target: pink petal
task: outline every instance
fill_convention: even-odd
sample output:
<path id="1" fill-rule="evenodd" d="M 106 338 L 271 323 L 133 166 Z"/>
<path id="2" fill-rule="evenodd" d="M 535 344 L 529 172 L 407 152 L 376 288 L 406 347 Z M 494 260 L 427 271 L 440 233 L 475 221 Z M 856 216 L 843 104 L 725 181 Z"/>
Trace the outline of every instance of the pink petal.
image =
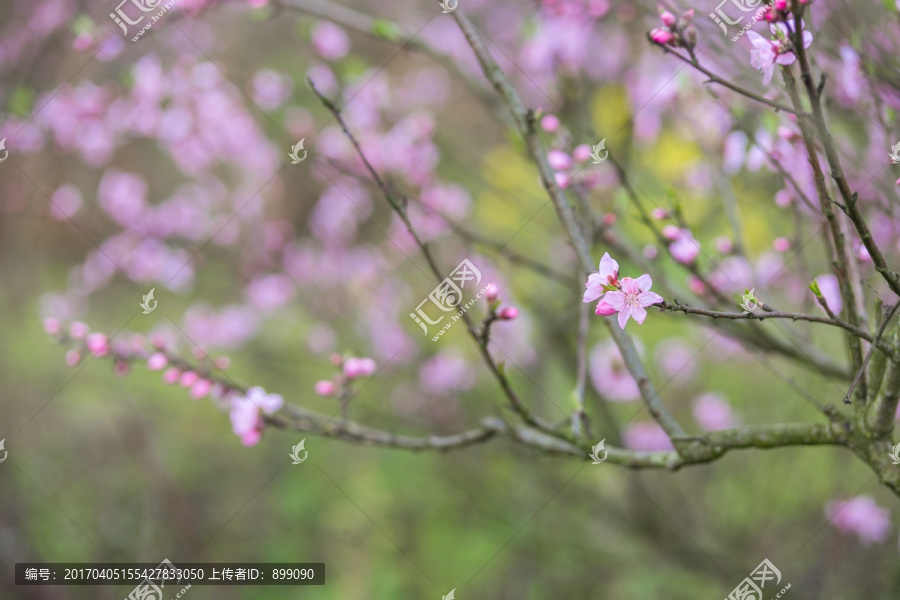
<path id="1" fill-rule="evenodd" d="M 645 292 L 640 295 L 639 300 L 640 306 L 645 307 L 650 306 L 664 301 L 664 298 L 654 292 Z"/>
<path id="2" fill-rule="evenodd" d="M 621 329 L 624 329 L 632 310 L 630 306 L 620 310 L 618 314 L 618 322 Z"/>
<path id="3" fill-rule="evenodd" d="M 603 282 L 606 283 L 608 282 L 607 276 L 611 276 L 617 278 L 619 266 L 617 262 L 609 256 L 608 252 L 603 255 L 599 264 L 598 274 L 603 278 Z"/>
<path id="4" fill-rule="evenodd" d="M 644 321 L 647 315 L 647 311 L 641 307 L 633 307 L 631 311 L 631 317 L 639 324 L 643 324 Z"/>
<path id="5" fill-rule="evenodd" d="M 789 65 L 795 63 L 795 58 L 794 54 L 789 52 L 790 53 L 780 54 L 776 59 L 776 63 L 783 65 Z"/>
<path id="6" fill-rule="evenodd" d="M 644 274 L 635 280 L 641 290 L 645 291 L 650 289 L 652 285 L 652 277 L 648 274 Z"/>
<path id="7" fill-rule="evenodd" d="M 625 303 L 625 293 L 617 291 L 615 292 L 608 292 L 605 296 L 603 301 L 614 308 L 617 311 L 621 311 Z"/>

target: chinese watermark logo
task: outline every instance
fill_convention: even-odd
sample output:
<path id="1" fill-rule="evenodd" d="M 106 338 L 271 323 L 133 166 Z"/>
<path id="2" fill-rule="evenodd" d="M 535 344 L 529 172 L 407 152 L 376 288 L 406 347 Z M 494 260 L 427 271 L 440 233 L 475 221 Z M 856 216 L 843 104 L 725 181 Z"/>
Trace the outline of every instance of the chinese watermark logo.
<path id="1" fill-rule="evenodd" d="M 440 5 L 443 10 L 442 13 L 445 14 L 452 12 L 458 5 L 458 0 L 441 0 Z"/>
<path id="2" fill-rule="evenodd" d="M 755 297 L 754 292 L 755 292 L 755 288 L 748 290 L 747 291 L 745 287 L 745 292 L 739 305 L 745 310 L 742 311 L 746 314 L 753 312 L 757 308 L 759 303 L 759 299 Z"/>
<path id="3" fill-rule="evenodd" d="M 888 154 L 891 160 L 892 165 L 900 164 L 900 142 L 896 143 L 891 149 L 891 153 Z M 2 141 L 0 141 L 0 144 L 2 144 Z"/>
<path id="4" fill-rule="evenodd" d="M 157 567 L 151 570 L 150 577 L 147 578 L 133 589 L 125 600 L 165 600 L 163 589 L 167 583 L 177 585 L 180 581 L 180 576 L 176 581 L 176 576 L 180 570 L 170 561 L 165 558 Z M 192 586 L 189 584 L 184 587 L 176 594 L 170 598 L 179 599 Z"/>
<path id="5" fill-rule="evenodd" d="M 598 165 L 602 163 L 606 160 L 608 156 L 608 152 L 605 148 L 606 137 L 597 144 L 592 147 L 591 157 L 593 160 L 593 164 Z M 602 157 L 600 155 L 600 151 L 604 151 Z"/>
<path id="6" fill-rule="evenodd" d="M 892 450 L 889 454 L 892 460 L 892 464 L 896 465 L 900 464 L 900 442 L 896 446 L 892 446 Z M 2 448 L 2 442 L 0 442 L 0 448 Z"/>
<path id="7" fill-rule="evenodd" d="M 292 160 L 292 164 L 298 164 L 304 161 L 307 156 L 307 152 L 304 148 L 303 143 L 304 145 L 305 137 L 292 147 L 289 156 Z M 303 154 L 301 158 L 297 152 L 303 149 Z"/>
<path id="8" fill-rule="evenodd" d="M 4 162 L 8 157 L 9 153 L 8 150 L 6 150 L 5 146 L 6 138 L 3 138 L 0 142 L 0 150 L 4 151 L 3 152 L 3 156 L 0 159 L 0 163 Z"/>
<path id="9" fill-rule="evenodd" d="M 4 451 L 3 452 L 3 456 L 0 459 L 0 463 L 4 462 L 6 460 L 8 455 L 8 451 L 5 450 L 5 438 L 2 440 L 0 440 L 0 450 Z"/>
<path id="10" fill-rule="evenodd" d="M 472 300 L 461 306 L 463 292 L 466 282 L 474 281 L 473 286 L 479 284 L 482 278 L 481 273 L 468 259 L 464 259 L 454 270 L 449 277 L 444 279 L 416 308 L 416 313 L 410 313 L 410 317 L 421 327 L 424 333 L 428 336 L 428 325 L 437 325 L 448 316 L 451 318 L 431 340 L 436 341 L 486 292 L 487 286 L 481 289 Z M 456 312 L 452 315 L 443 315 L 432 321 L 421 306 L 430 300 L 441 311 L 447 313 Z"/>
<path id="11" fill-rule="evenodd" d="M 770 0 L 763 5 L 761 0 L 722 0 L 714 12 L 709 13 L 709 17 L 721 28 L 726 36 L 729 34 L 727 25 L 739 25 L 746 15 L 742 15 L 736 19 L 733 20 L 723 11 L 722 6 L 729 2 L 733 3 L 737 8 L 744 13 L 754 12 L 756 13 L 747 24 L 743 25 L 742 29 L 738 33 L 732 37 L 732 41 L 737 41 L 737 39 L 755 23 L 763 17 L 769 8 L 773 5 L 775 0 Z"/>
<path id="12" fill-rule="evenodd" d="M 292 453 L 289 455 L 293 461 L 294 465 L 300 464 L 306 460 L 308 456 L 308 451 L 305 450 L 305 437 L 301 442 L 296 445 L 292 447 Z M 303 455 L 300 459 L 300 452 L 303 451 Z"/>
<path id="13" fill-rule="evenodd" d="M 143 310 L 143 314 L 148 314 L 152 312 L 157 306 L 157 301 L 154 300 L 154 294 L 155 288 L 153 288 L 145 295 L 143 295 L 143 302 L 138 304 Z M 152 305 L 150 304 L 152 301 Z"/>
<path id="14" fill-rule="evenodd" d="M 591 454 L 590 452 L 589 457 L 593 460 L 592 464 L 596 465 L 602 463 L 607 459 L 608 453 L 604 446 L 605 442 L 605 438 L 599 442 L 599 443 L 592 447 Z M 602 458 L 599 457 L 599 452 L 603 452 Z"/>
<path id="15" fill-rule="evenodd" d="M 130 41 L 135 42 L 175 4 L 179 1 L 177 0 L 170 0 L 160 7 L 163 0 L 122 0 L 115 9 L 115 12 L 109 13 L 109 17 L 122 29 L 123 35 L 127 37 L 129 33 L 128 25 L 137 25 L 143 21 L 145 17 L 149 16 L 149 19 Z M 154 15 L 145 15 L 138 13 L 134 14 L 141 14 L 137 19 L 133 19 L 126 14 L 122 7 L 130 2 L 133 6 L 143 13 L 148 13 L 154 11 L 159 8 L 158 12 Z"/>
<path id="16" fill-rule="evenodd" d="M 454 597 L 455 588 L 454 588 L 446 595 L 442 596 L 442 600 L 454 600 L 455 596 Z"/>
<path id="17" fill-rule="evenodd" d="M 762 590 L 764 589 L 767 582 L 774 579 L 774 585 L 779 585 L 782 578 L 780 571 L 767 559 L 762 561 L 729 595 L 725 600 L 762 600 L 763 596 Z M 786 591 L 792 586 L 789 582 L 774 598 L 781 598 Z"/>

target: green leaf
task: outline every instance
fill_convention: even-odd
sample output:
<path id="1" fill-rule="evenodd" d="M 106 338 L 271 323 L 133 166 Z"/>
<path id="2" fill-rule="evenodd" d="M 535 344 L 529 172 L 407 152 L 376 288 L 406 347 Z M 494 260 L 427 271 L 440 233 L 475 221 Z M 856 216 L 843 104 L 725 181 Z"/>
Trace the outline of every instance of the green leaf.
<path id="1" fill-rule="evenodd" d="M 393 22 L 389 20 L 380 18 L 374 20 L 371 29 L 372 34 L 376 36 L 392 42 L 396 42 L 400 38 L 401 32 L 400 28 Z"/>
<path id="2" fill-rule="evenodd" d="M 816 297 L 822 297 L 822 295 L 819 288 L 817 280 L 813 280 L 808 286 L 810 290 L 814 293 Z"/>
<path id="3" fill-rule="evenodd" d="M 10 112 L 19 116 L 26 116 L 30 113 L 35 97 L 34 91 L 25 87 L 19 86 L 13 92 L 10 97 L 8 107 Z"/>

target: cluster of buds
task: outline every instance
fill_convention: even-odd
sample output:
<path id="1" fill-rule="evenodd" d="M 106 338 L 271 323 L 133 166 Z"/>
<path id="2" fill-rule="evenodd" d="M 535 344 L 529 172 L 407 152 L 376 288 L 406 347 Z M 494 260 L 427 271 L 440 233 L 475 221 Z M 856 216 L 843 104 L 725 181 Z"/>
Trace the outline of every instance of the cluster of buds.
<path id="1" fill-rule="evenodd" d="M 489 305 L 489 314 L 485 321 L 502 320 L 514 320 L 518 315 L 518 310 L 514 307 L 504 307 L 498 311 L 500 304 L 499 290 L 495 284 L 491 283 L 486 286 L 484 295 Z"/>
<path id="2" fill-rule="evenodd" d="M 354 357 L 345 358 L 339 354 L 331 354 L 331 363 L 340 370 L 331 380 L 322 380 L 315 383 L 314 388 L 317 394 L 324 397 L 342 397 L 352 381 L 358 378 L 370 376 L 377 370 L 377 365 L 374 359 Z"/>
<path id="3" fill-rule="evenodd" d="M 791 2 L 788 0 L 775 0 L 769 7 L 764 16 L 764 19 L 768 22 L 772 23 L 780 21 L 787 21 L 790 17 L 790 10 Z M 800 6 L 808 4 L 811 0 L 799 0 Z"/>
<path id="4" fill-rule="evenodd" d="M 694 15 L 693 9 L 689 10 L 682 14 L 680 18 L 676 18 L 674 14 L 659 6 L 659 11 L 663 26 L 650 31 L 649 36 L 652 41 L 664 46 L 683 47 L 691 49 L 697 44 L 697 32 L 692 23 Z"/>

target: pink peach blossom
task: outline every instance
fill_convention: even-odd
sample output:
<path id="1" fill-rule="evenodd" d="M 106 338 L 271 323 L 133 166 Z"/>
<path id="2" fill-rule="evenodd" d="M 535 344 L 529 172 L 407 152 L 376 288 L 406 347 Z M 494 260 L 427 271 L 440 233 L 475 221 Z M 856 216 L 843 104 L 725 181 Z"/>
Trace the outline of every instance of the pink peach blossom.
<path id="1" fill-rule="evenodd" d="M 373 374 L 377 368 L 376 362 L 370 358 L 358 358 L 354 357 L 346 360 L 343 366 L 343 374 L 349 379 L 360 377 L 365 377 Z"/>
<path id="2" fill-rule="evenodd" d="M 619 286 L 618 275 L 619 264 L 606 252 L 603 256 L 600 261 L 597 272 L 590 274 L 585 285 L 586 290 L 583 295 L 583 302 L 586 303 L 602 298 L 607 291 L 609 287 L 615 287 Z"/>
<path id="3" fill-rule="evenodd" d="M 322 380 L 315 383 L 314 389 L 317 394 L 324 397 L 328 397 L 334 395 L 336 391 L 336 387 L 333 381 L 327 380 Z"/>
<path id="4" fill-rule="evenodd" d="M 863 546 L 867 547 L 874 543 L 883 543 L 887 538 L 891 526 L 888 510 L 877 505 L 871 496 L 864 495 L 848 500 L 835 500 L 827 504 L 825 508 L 825 514 L 832 524 L 842 532 L 856 534 Z"/>
<path id="5" fill-rule="evenodd" d="M 165 354 L 158 352 L 153 354 L 148 358 L 147 363 L 148 369 L 153 371 L 157 371 L 163 369 L 168 363 L 168 359 Z"/>
<path id="6" fill-rule="evenodd" d="M 633 318 L 638 324 L 642 324 L 647 316 L 646 307 L 663 301 L 662 297 L 649 290 L 653 283 L 650 275 L 645 274 L 636 279 L 625 277 L 621 282 L 621 291 L 608 292 L 604 298 L 607 303 L 619 312 L 618 323 L 623 330 L 629 318 Z"/>

